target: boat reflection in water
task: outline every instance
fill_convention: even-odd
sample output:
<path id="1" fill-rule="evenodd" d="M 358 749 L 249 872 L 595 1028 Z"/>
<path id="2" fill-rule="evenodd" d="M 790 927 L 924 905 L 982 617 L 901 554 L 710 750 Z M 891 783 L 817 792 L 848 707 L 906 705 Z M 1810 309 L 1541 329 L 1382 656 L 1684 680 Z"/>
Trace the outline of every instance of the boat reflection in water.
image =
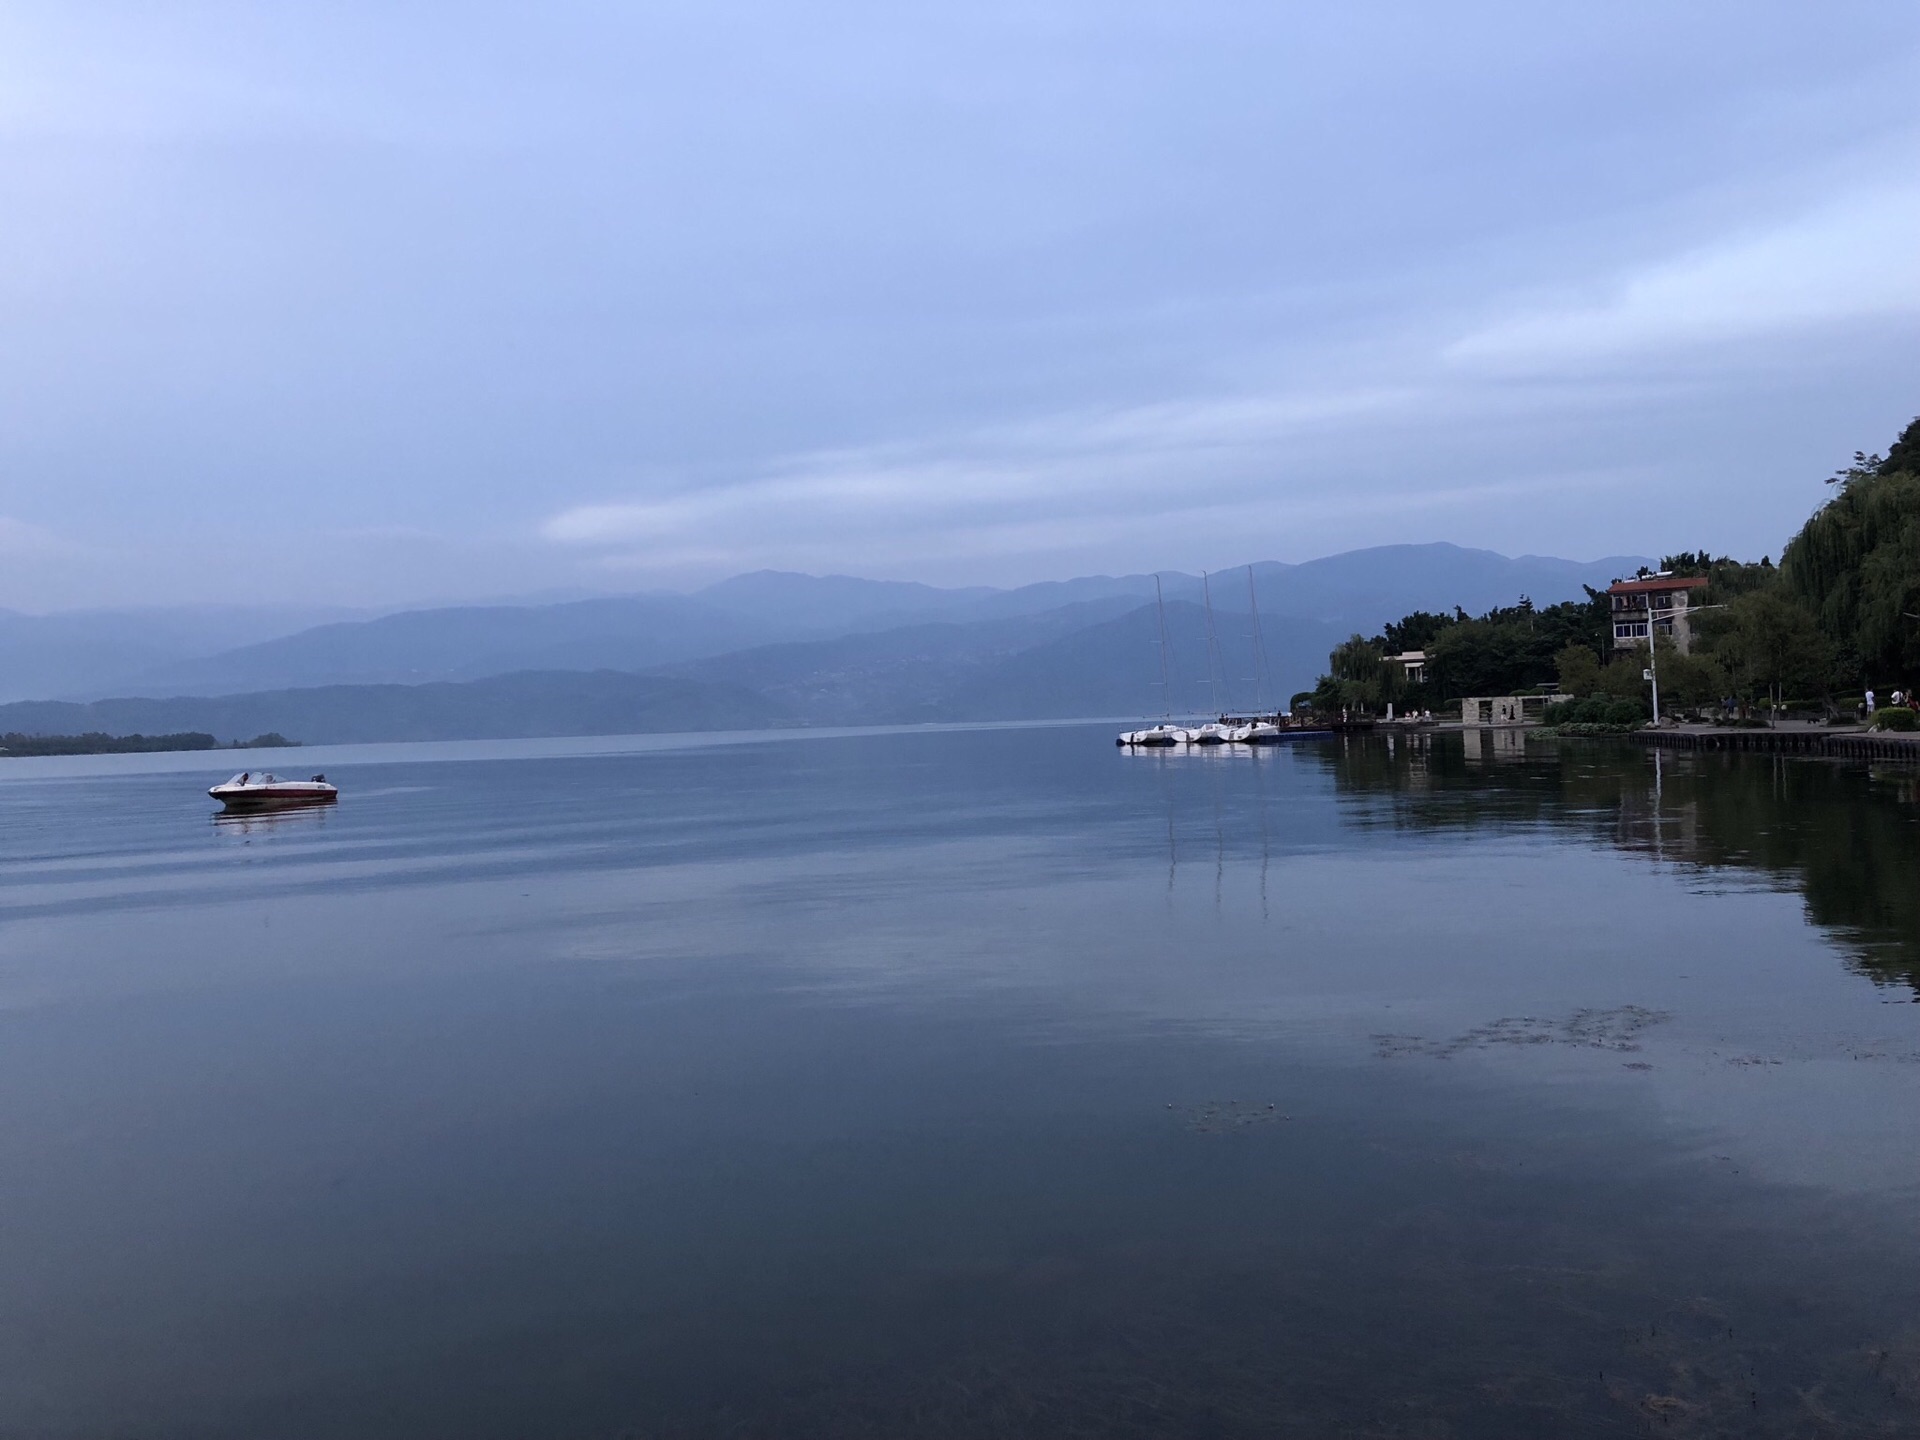
<path id="1" fill-rule="evenodd" d="M 326 781 L 325 776 L 318 774 L 306 780 L 286 780 L 268 772 L 242 772 L 228 781 L 209 789 L 209 797 L 220 800 L 229 812 L 255 812 L 309 807 L 332 804 L 338 797 L 337 788 Z"/>
<path id="2" fill-rule="evenodd" d="M 245 840 L 270 834 L 305 833 L 325 826 L 330 815 L 334 813 L 333 807 L 324 803 L 302 806 L 214 811 L 207 817 L 214 828 L 224 836 L 234 836 Z"/>

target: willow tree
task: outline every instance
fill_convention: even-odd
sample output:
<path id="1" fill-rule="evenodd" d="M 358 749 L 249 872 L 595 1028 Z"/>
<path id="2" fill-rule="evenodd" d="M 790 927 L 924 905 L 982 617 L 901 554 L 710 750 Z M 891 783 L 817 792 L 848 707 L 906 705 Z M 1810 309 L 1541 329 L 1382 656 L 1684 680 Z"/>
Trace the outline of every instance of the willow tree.
<path id="1" fill-rule="evenodd" d="M 1920 421 L 1909 425 L 1887 457 L 1857 453 L 1853 464 L 1832 477 L 1837 490 L 1788 545 L 1780 570 L 1789 595 L 1806 607 L 1830 640 L 1857 659 L 1868 684 L 1877 676 L 1892 682 L 1920 665 L 1920 572 Z"/>
<path id="2" fill-rule="evenodd" d="M 1401 665 L 1385 657 L 1379 647 L 1359 634 L 1355 634 L 1331 652 L 1329 657 L 1330 677 L 1339 705 L 1362 711 L 1372 711 L 1399 697 L 1406 689 L 1405 670 Z"/>

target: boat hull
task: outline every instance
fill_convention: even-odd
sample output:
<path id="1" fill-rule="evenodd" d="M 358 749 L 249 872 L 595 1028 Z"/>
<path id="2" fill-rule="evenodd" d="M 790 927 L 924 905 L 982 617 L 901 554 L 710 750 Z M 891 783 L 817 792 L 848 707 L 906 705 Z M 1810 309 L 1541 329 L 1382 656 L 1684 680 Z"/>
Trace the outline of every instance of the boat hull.
<path id="1" fill-rule="evenodd" d="M 1173 746 L 1184 738 L 1186 732 L 1174 727 L 1162 725 L 1146 730 L 1122 733 L 1116 740 L 1116 745 L 1133 748 L 1164 748 Z"/>
<path id="2" fill-rule="evenodd" d="M 298 784 L 288 783 L 269 786 L 216 786 L 209 790 L 209 797 L 218 800 L 230 811 L 248 811 L 290 808 L 334 804 L 338 797 L 337 789 L 330 785 Z"/>

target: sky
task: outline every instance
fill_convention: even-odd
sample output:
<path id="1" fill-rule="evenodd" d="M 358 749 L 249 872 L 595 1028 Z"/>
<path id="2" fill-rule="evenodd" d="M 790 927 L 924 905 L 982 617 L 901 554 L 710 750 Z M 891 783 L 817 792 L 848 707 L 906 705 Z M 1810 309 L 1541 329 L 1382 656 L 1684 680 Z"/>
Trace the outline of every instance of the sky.
<path id="1" fill-rule="evenodd" d="M 1774 556 L 1855 449 L 1882 450 L 1920 405 L 1920 5 L 1887 3 L 1494 4 L 778 3 L 36 4 L 0 0 L 0 606 L 29 610 L 182 603 L 380 605 L 512 595 L 683 589 L 759 567 L 967 584 L 1307 558 L 1371 544 L 1435 541 L 1579 559 L 1691 549 Z"/>

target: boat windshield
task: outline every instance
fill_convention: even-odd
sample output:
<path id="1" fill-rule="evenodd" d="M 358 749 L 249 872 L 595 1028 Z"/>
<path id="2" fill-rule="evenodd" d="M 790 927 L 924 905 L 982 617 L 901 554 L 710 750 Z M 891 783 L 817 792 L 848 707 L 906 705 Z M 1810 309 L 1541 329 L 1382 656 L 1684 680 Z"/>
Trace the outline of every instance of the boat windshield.
<path id="1" fill-rule="evenodd" d="M 263 772 L 242 772 L 233 776 L 226 784 L 234 786 L 258 785 L 278 783 L 278 777 L 274 774 Z"/>

